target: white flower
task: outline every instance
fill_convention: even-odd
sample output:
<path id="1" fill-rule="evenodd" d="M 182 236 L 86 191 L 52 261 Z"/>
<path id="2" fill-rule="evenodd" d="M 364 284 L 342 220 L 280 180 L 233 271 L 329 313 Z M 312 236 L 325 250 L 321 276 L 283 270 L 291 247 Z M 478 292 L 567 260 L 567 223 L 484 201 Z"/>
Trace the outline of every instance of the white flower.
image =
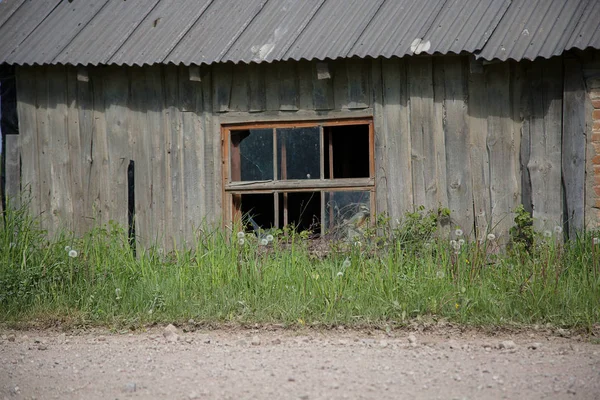
<path id="1" fill-rule="evenodd" d="M 547 238 L 553 237 L 552 236 L 552 232 L 550 230 L 546 230 L 543 232 L 543 236 Z"/>
<path id="2" fill-rule="evenodd" d="M 238 240 L 238 244 L 242 246 L 245 244 L 245 239 L 243 238 L 239 238 Z"/>
<path id="3" fill-rule="evenodd" d="M 245 237 L 245 233 L 242 231 L 241 231 L 237 233 L 237 238 L 239 239 L 243 239 Z"/>
<path id="4" fill-rule="evenodd" d="M 458 238 L 459 237 L 463 236 L 463 231 L 461 229 L 457 229 L 455 230 L 455 234 Z"/>
<path id="5" fill-rule="evenodd" d="M 451 240 L 450 243 L 450 244 L 453 249 L 458 251 L 459 250 L 461 246 L 460 243 L 455 240 Z"/>
<path id="6" fill-rule="evenodd" d="M 343 272 L 341 271 L 340 270 L 337 274 L 338 278 L 339 277 L 343 276 Z"/>
<path id="7" fill-rule="evenodd" d="M 592 239 L 594 245 L 596 245 L 600 244 L 600 238 L 596 237 L 594 237 L 593 240 Z"/>
<path id="8" fill-rule="evenodd" d="M 459 247 L 463 246 L 465 244 L 465 240 L 463 239 L 459 239 L 458 241 Z"/>
<path id="9" fill-rule="evenodd" d="M 555 226 L 554 228 L 554 232 L 558 235 L 562 234 L 563 230 L 561 226 Z"/>
<path id="10" fill-rule="evenodd" d="M 267 246 L 269 242 L 266 238 L 262 238 L 264 239 L 261 239 L 260 244 L 263 246 Z"/>
<path id="11" fill-rule="evenodd" d="M 78 256 L 78 252 L 75 250 L 73 249 L 68 252 L 68 256 L 72 258 L 76 258 Z"/>
<path id="12" fill-rule="evenodd" d="M 441 279 L 445 277 L 445 275 L 444 271 L 439 270 L 436 274 L 437 278 L 440 278 Z"/>
<path id="13" fill-rule="evenodd" d="M 355 241 L 357 242 L 354 242 L 354 246 L 357 247 L 359 247 L 359 249 L 362 245 L 363 244 L 359 241 Z"/>
<path id="14" fill-rule="evenodd" d="M 272 234 L 268 234 L 266 237 L 266 238 L 268 242 L 272 242 L 274 240 L 274 236 Z"/>
<path id="15" fill-rule="evenodd" d="M 71 248 L 70 246 L 65 246 L 65 248 L 64 248 L 66 252 L 68 252 L 72 249 Z"/>
<path id="16" fill-rule="evenodd" d="M 345 268 L 349 268 L 351 266 L 351 262 L 349 258 L 346 258 L 343 263 L 342 266 L 345 270 Z"/>
<path id="17" fill-rule="evenodd" d="M 493 241 L 497 238 L 496 237 L 493 233 L 489 233 L 487 236 L 487 240 L 489 241 Z"/>

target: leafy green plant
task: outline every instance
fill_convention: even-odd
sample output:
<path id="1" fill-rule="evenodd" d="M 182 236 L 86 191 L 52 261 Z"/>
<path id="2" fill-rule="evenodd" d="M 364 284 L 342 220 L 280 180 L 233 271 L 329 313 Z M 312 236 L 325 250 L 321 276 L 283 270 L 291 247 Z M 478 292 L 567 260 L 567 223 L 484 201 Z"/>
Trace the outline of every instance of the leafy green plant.
<path id="1" fill-rule="evenodd" d="M 515 225 L 509 231 L 512 244 L 517 248 L 524 249 L 530 252 L 533 246 L 535 233 L 533 226 L 533 219 L 530 213 L 525 210 L 523 205 L 521 204 L 514 209 L 515 215 L 514 221 Z"/>

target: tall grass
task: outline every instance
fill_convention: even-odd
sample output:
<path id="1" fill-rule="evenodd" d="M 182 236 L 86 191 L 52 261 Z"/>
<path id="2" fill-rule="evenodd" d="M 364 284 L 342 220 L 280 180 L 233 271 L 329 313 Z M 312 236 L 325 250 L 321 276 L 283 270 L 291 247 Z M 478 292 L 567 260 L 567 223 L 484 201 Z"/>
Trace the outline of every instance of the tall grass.
<path id="1" fill-rule="evenodd" d="M 463 245 L 459 238 L 432 234 L 436 227 L 426 213 L 413 213 L 396 229 L 379 226 L 379 237 L 371 233 L 361 242 L 319 244 L 320 250 L 315 250 L 315 243 L 294 232 L 281 233 L 265 246 L 255 237 L 246 233 L 243 241 L 219 229 L 198 231 L 194 247 L 165 253 L 155 247 L 132 254 L 125 229 L 115 225 L 96 228 L 80 239 L 68 234 L 57 235 L 50 241 L 37 222 L 23 210 L 6 211 L 0 230 L 0 318 L 6 322 L 63 320 L 74 323 L 115 325 L 178 321 L 305 324 L 404 324 L 417 317 L 443 318 L 460 323 L 479 325 L 502 324 L 549 324 L 573 327 L 590 327 L 600 322 L 600 248 L 591 232 L 565 243 L 554 232 L 550 238 L 537 234 L 532 248 L 501 249 L 492 237 L 483 241 L 467 240 Z"/>

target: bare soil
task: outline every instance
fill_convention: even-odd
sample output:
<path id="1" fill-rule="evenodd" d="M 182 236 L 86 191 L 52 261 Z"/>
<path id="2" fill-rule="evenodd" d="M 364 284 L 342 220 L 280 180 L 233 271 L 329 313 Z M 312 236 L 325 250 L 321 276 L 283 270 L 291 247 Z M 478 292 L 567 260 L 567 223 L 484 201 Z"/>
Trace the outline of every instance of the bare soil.
<path id="1" fill-rule="evenodd" d="M 105 330 L 59 332 L 48 330 L 2 330 L 0 342 L 0 399 L 349 399 L 600 399 L 600 343 L 592 337 L 572 336 L 567 331 L 543 332 L 535 330 L 495 333 L 449 328 L 422 331 L 334 330 L 237 329 L 197 330 L 193 332 L 161 327 L 138 332 L 115 333 Z"/>

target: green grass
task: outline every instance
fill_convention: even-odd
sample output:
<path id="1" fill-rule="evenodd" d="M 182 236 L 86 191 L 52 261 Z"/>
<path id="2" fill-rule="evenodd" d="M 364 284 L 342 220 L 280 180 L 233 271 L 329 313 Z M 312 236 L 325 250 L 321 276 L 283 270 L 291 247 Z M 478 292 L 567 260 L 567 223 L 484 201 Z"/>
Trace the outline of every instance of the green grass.
<path id="1" fill-rule="evenodd" d="M 194 248 L 165 253 L 155 248 L 132 255 L 125 230 L 115 225 L 95 229 L 80 239 L 68 234 L 57 235 L 50 241 L 32 218 L 23 210 L 6 212 L 0 231 L 0 319 L 9 324 L 37 321 L 66 321 L 70 323 L 117 326 L 193 320 L 206 323 L 281 323 L 289 325 L 363 325 L 404 324 L 415 318 L 428 316 L 470 325 L 508 325 L 551 324 L 556 326 L 590 328 L 600 321 L 600 244 L 594 247 L 591 233 L 564 244 L 556 237 L 546 238 L 537 234 L 533 248 L 506 249 L 497 254 L 494 241 L 468 241 L 458 250 L 453 248 L 448 237 L 432 235 L 435 229 L 424 214 L 411 214 L 398 229 L 380 228 L 380 237 L 369 233 L 360 245 L 339 243 L 328 244 L 325 254 L 315 255 L 314 243 L 298 234 L 280 232 L 268 246 L 261 246 L 256 238 L 247 235 L 242 246 L 236 237 L 218 229 L 199 231 Z M 69 248 L 78 252 L 76 257 L 69 257 Z"/>

